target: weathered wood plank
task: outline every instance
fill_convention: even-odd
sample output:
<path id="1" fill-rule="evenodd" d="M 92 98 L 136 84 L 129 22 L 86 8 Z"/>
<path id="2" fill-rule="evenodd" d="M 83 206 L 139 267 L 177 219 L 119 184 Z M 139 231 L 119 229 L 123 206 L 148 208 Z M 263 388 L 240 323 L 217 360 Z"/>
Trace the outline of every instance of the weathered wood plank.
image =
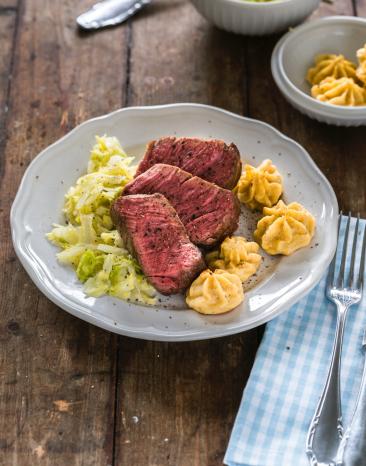
<path id="1" fill-rule="evenodd" d="M 187 466 L 210 466 L 221 465 L 230 432 L 245 382 L 250 370 L 258 342 L 256 330 L 241 335 L 218 340 L 181 344 L 171 344 L 144 342 L 122 338 L 120 342 L 120 356 L 117 416 L 115 464 L 137 464 L 141 466 Z M 245 112 L 246 101 L 244 40 L 239 36 L 226 34 L 213 28 L 200 17 L 188 2 L 177 0 L 159 0 L 132 22 L 131 76 L 128 103 L 132 105 L 167 103 L 182 101 L 192 101 L 216 105 L 240 113 Z"/>
<path id="2" fill-rule="evenodd" d="M 270 65 L 270 57 L 277 38 L 248 39 L 248 78 L 250 85 L 250 91 L 249 112 L 250 116 L 266 121 L 279 129 L 305 147 L 333 185 L 341 208 L 346 211 L 361 212 L 364 216 L 366 213 L 366 188 L 363 174 L 366 170 L 366 162 L 364 156 L 364 128 L 338 128 L 319 123 L 301 114 L 287 103 L 278 90 L 271 76 Z M 333 5 L 323 4 L 316 14 L 318 16 L 341 13 L 352 15 L 353 8 L 351 0 L 335 1 Z"/>
<path id="3" fill-rule="evenodd" d="M 5 15 L 0 15 L 0 41 L 1 45 L 0 62 L 0 143 L 1 145 L 1 140 L 4 136 L 3 129 L 7 112 L 7 108 L 8 88 L 11 77 L 11 60 L 14 36 L 16 24 L 16 17 L 15 12 L 9 12 Z"/>
<path id="4" fill-rule="evenodd" d="M 212 27 L 198 15 L 192 6 L 183 0 L 159 0 L 133 20 L 130 88 L 129 103 L 136 105 L 145 105 L 187 101 L 193 102 L 208 103 L 241 113 L 245 110 L 245 83 L 243 83 L 244 57 L 243 39 L 239 36 L 229 35 Z"/>
<path id="5" fill-rule="evenodd" d="M 366 15 L 366 1 L 364 0 L 354 0 L 355 4 L 356 14 L 361 17 L 365 17 Z"/>
<path id="6" fill-rule="evenodd" d="M 354 15 L 355 11 L 354 10 L 353 0 L 343 0 L 331 1 L 323 0 L 320 5 L 320 6 L 312 15 L 310 19 L 313 19 L 327 16 L 338 15 Z"/>
<path id="7" fill-rule="evenodd" d="M 255 330 L 241 335 L 216 340 L 190 343 L 168 344 L 122 339 L 121 344 L 119 399 L 117 412 L 116 451 L 115 465 L 136 464 L 140 466 L 208 466 L 221 465 L 244 385 L 251 368 L 257 346 L 257 335 Z"/>
<path id="8" fill-rule="evenodd" d="M 16 259 L 11 244 L 8 219 L 10 206 L 24 169 L 37 153 L 78 123 L 88 118 L 120 107 L 124 99 L 123 87 L 126 80 L 127 28 L 123 27 L 88 35 L 78 34 L 75 25 L 75 1 L 52 2 L 44 0 L 22 3 L 15 53 L 6 130 L 6 143 L 1 159 L 0 233 L 2 246 L 0 250 L 0 281 L 2 288 L 0 295 L 0 465 L 79 465 L 88 466 L 112 464 L 116 352 L 116 337 L 70 316 L 52 304 L 38 292 Z M 90 5 L 90 0 L 77 3 L 81 11 Z M 0 15 L 1 25 L 7 19 Z"/>
<path id="9" fill-rule="evenodd" d="M 8 13 L 9 10 L 14 10 L 17 8 L 18 4 L 18 0 L 0 0 L 0 15 L 4 15 Z"/>

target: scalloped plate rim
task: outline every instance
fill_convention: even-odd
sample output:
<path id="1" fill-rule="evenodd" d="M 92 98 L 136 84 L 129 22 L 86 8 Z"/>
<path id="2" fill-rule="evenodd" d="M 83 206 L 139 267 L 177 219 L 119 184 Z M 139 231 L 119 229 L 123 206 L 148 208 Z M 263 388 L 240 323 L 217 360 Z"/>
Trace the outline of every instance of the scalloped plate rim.
<path id="1" fill-rule="evenodd" d="M 329 252 L 326 260 L 321 265 L 312 269 L 312 274 L 296 286 L 296 293 L 292 290 L 291 295 L 284 299 L 286 295 L 282 295 L 277 306 L 273 306 L 272 313 L 266 312 L 260 316 L 254 314 L 251 319 L 240 325 L 236 323 L 232 326 L 228 325 L 224 328 L 220 327 L 203 330 L 188 329 L 183 331 L 167 332 L 150 326 L 137 328 L 119 324 L 112 319 L 102 316 L 93 315 L 86 306 L 82 306 L 65 297 L 52 283 L 44 284 L 37 269 L 39 266 L 36 259 L 23 246 L 18 229 L 20 225 L 17 219 L 17 215 L 25 205 L 25 199 L 24 194 L 27 189 L 27 182 L 36 167 L 44 157 L 51 155 L 54 147 L 62 144 L 82 128 L 99 121 L 112 119 L 122 113 L 147 112 L 170 110 L 177 110 L 181 108 L 202 109 L 210 112 L 219 113 L 227 117 L 265 127 L 279 138 L 296 147 L 305 157 L 298 162 L 307 169 L 307 174 L 323 181 L 322 189 L 328 193 L 331 209 L 331 218 L 334 222 L 338 212 L 338 203 L 334 192 L 329 182 L 303 147 L 298 143 L 267 123 L 250 118 L 241 116 L 223 109 L 202 104 L 190 103 L 179 103 L 163 105 L 126 107 L 101 116 L 90 119 L 77 126 L 68 133 L 44 149 L 34 158 L 25 171 L 11 209 L 10 218 L 12 238 L 15 251 L 20 261 L 32 280 L 41 292 L 54 303 L 67 312 L 88 322 L 109 331 L 123 335 L 143 339 L 161 341 L 185 341 L 200 340 L 220 337 L 242 332 L 263 324 L 284 312 L 305 295 L 318 283 L 331 260 L 336 246 L 336 233 L 330 238 Z"/>

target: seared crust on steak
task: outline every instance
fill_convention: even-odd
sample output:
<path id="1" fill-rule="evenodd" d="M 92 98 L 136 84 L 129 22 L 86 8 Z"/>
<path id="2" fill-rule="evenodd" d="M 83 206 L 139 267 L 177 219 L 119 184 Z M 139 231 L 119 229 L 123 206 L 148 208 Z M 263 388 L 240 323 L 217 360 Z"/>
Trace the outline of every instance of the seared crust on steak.
<path id="1" fill-rule="evenodd" d="M 124 195 L 139 194 L 148 194 L 159 193 L 164 195 L 176 210 L 179 217 L 186 229 L 191 242 L 201 246 L 213 246 L 235 231 L 238 227 L 240 208 L 238 200 L 232 192 L 191 174 L 175 166 L 163 164 L 156 164 L 129 183 L 124 190 Z"/>
<path id="2" fill-rule="evenodd" d="M 160 293 L 168 295 L 183 292 L 206 266 L 201 252 L 189 239 L 185 229 L 175 210 L 163 195 L 158 194 L 150 195 L 137 195 L 121 196 L 112 204 L 111 211 L 112 218 L 130 252 L 135 256 L 148 280 Z"/>
<path id="3" fill-rule="evenodd" d="M 162 163 L 177 166 L 186 171 L 224 188 L 233 189 L 236 185 L 240 177 L 242 166 L 238 149 L 234 144 L 227 145 L 224 141 L 218 140 L 204 140 L 196 138 L 185 138 L 165 137 L 149 143 L 144 156 L 137 169 L 136 176 L 144 172 L 152 166 L 158 163 Z"/>

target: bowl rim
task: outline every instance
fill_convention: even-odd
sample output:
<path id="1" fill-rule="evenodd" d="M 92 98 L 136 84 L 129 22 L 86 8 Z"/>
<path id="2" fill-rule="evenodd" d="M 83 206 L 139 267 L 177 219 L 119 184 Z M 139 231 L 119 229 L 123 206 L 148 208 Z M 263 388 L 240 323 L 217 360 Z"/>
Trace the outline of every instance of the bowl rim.
<path id="1" fill-rule="evenodd" d="M 300 1 L 298 0 L 276 0 L 265 2 L 254 2 L 243 0 L 210 0 L 213 2 L 220 3 L 218 2 L 235 5 L 239 5 L 244 8 L 262 8 L 262 9 L 266 8 L 270 9 L 271 8 L 277 8 L 280 6 L 279 5 L 291 3 L 297 3 Z M 194 4 L 197 0 L 193 0 Z M 312 1 L 316 2 L 319 0 L 314 0 Z"/>
<path id="2" fill-rule="evenodd" d="M 291 90 L 298 98 L 297 103 L 308 108 L 323 115 L 327 115 L 349 117 L 361 116 L 366 117 L 366 105 L 354 107 L 350 106 L 338 106 L 317 100 L 300 89 L 290 80 L 285 70 L 283 63 L 284 54 L 286 46 L 294 39 L 300 35 L 309 33 L 312 30 L 321 27 L 324 23 L 343 24 L 357 24 L 362 25 L 366 28 L 366 19 L 350 16 L 328 16 L 299 26 L 286 34 L 280 39 L 276 45 L 272 54 L 271 62 L 272 74 L 278 86 L 288 95 L 288 91 L 286 87 Z M 282 78 L 283 85 L 279 82 Z M 278 70 L 274 69 L 277 65 Z"/>

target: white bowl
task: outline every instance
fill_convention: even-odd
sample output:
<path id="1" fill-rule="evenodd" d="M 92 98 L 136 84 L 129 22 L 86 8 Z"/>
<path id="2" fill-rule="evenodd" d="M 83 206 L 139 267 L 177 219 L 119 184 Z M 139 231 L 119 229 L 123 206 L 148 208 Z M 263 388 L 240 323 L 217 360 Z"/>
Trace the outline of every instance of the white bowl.
<path id="1" fill-rule="evenodd" d="M 220 109 L 196 104 L 176 104 L 163 106 L 128 108 L 85 122 L 40 153 L 27 169 L 11 210 L 12 237 L 16 253 L 35 284 L 52 301 L 75 316 L 113 332 L 145 339 L 177 341 L 211 338 L 241 332 L 266 322 L 283 312 L 308 292 L 322 277 L 334 253 L 336 240 L 338 204 L 331 186 L 302 147 L 265 123 L 241 117 Z M 117 136 L 128 153 L 139 159 L 143 154 L 147 142 L 163 135 L 194 136 L 208 138 L 217 138 L 235 142 L 246 161 L 257 164 L 270 156 L 283 175 L 286 201 L 299 201 L 312 212 L 317 222 L 316 232 L 311 245 L 288 257 L 273 259 L 266 256 L 257 276 L 246 291 L 245 301 L 233 311 L 223 316 L 205 316 L 188 309 L 182 296 L 161 297 L 162 302 L 154 308 L 128 303 L 109 296 L 98 298 L 87 297 L 72 270 L 59 264 L 56 259 L 57 248 L 48 242 L 45 236 L 53 223 L 64 222 L 61 212 L 66 191 L 86 169 L 89 153 L 96 134 L 107 134 Z M 242 223 L 237 233 L 251 238 L 257 218 L 243 208 Z"/>
<path id="2" fill-rule="evenodd" d="M 264 35 L 282 31 L 289 27 L 299 24 L 319 6 L 320 0 L 277 0 L 267 3 L 254 3 L 243 0 L 191 0 L 198 11 L 208 20 L 220 28 L 230 32 L 238 33 L 248 35 Z"/>
<path id="3" fill-rule="evenodd" d="M 340 126 L 358 126 L 366 124 L 366 106 L 352 107 L 337 106 L 316 100 L 310 94 L 310 87 L 306 80 L 307 70 L 313 65 L 315 56 L 322 53 L 344 54 L 349 60 L 357 62 L 356 51 L 366 43 L 366 19 L 342 16 L 335 16 L 322 19 L 303 25 L 288 33 L 278 42 L 272 55 L 271 66 L 274 79 L 281 92 L 290 103 L 301 112 L 319 121 Z"/>

